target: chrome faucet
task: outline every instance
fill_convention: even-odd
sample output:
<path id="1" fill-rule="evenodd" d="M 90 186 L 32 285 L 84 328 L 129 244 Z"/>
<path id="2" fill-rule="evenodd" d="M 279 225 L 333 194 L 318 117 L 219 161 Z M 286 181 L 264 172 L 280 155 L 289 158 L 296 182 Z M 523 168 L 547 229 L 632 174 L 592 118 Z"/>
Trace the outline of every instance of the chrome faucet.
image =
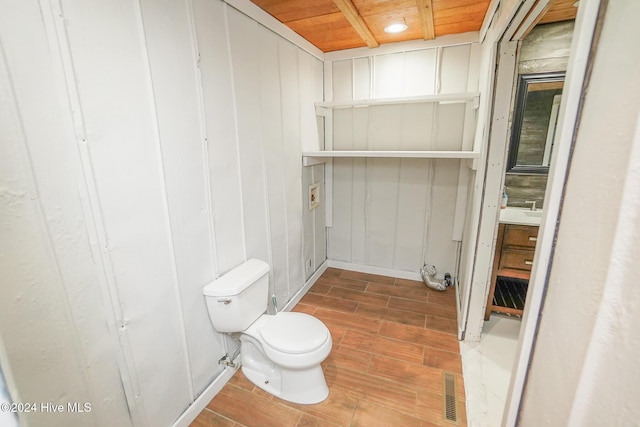
<path id="1" fill-rule="evenodd" d="M 530 209 L 531 211 L 535 211 L 536 209 L 536 201 L 525 201 L 526 204 L 531 204 L 531 208 Z"/>

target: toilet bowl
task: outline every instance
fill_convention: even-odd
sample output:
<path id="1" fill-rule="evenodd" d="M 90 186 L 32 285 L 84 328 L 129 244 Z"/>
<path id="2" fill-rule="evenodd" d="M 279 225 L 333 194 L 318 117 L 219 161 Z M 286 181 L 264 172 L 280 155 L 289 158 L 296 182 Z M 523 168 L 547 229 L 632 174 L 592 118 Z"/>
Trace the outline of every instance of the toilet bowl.
<path id="1" fill-rule="evenodd" d="M 281 312 L 275 315 L 263 315 L 240 335 L 242 373 L 253 383 L 264 390 L 287 401 L 306 404 L 317 403 L 325 400 L 329 392 L 320 363 L 329 355 L 332 347 L 331 335 L 325 325 L 317 319 L 304 313 Z"/>
<path id="2" fill-rule="evenodd" d="M 240 357 L 243 373 L 251 382 L 267 392 L 288 401 L 305 404 L 319 403 L 328 397 L 329 392 L 320 363 L 328 356 L 332 347 L 332 339 L 328 329 L 320 320 L 307 314 L 294 312 L 281 312 L 274 315 L 265 314 L 268 298 L 268 265 L 262 261 L 252 259 L 237 267 L 205 287 L 204 292 L 208 310 L 213 326 L 217 331 L 225 333 L 240 333 Z"/>

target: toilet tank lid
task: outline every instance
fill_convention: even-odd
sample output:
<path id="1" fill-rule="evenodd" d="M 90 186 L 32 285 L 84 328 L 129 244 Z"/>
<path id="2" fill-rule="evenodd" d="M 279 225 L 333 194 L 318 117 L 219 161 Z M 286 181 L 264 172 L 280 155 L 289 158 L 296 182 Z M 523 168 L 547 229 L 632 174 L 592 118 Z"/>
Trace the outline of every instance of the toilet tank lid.
<path id="1" fill-rule="evenodd" d="M 256 259 L 251 259 L 236 267 L 204 287 L 203 291 L 205 296 L 230 296 L 237 295 L 261 277 L 269 272 L 269 266 L 266 262 Z"/>

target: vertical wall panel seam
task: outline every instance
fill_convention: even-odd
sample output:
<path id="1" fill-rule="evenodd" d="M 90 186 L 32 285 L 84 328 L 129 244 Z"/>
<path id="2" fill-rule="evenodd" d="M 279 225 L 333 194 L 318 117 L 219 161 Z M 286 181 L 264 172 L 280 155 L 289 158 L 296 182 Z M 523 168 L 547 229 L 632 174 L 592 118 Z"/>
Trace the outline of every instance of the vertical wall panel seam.
<path id="1" fill-rule="evenodd" d="M 301 272 L 304 284 L 306 281 L 306 269 L 305 246 L 304 230 L 305 226 L 303 218 L 305 214 L 304 207 L 304 202 L 302 196 L 303 185 L 302 181 L 303 175 L 302 166 L 299 170 L 299 179 L 301 190 L 298 194 L 301 209 L 300 214 L 301 227 L 299 235 L 300 243 L 300 250 L 299 257 L 300 255 Z M 302 133 L 303 123 L 302 112 L 303 110 L 302 106 L 303 100 L 301 88 L 302 87 L 301 80 L 301 71 L 300 73 L 301 65 L 300 50 L 296 50 L 296 66 L 297 76 L 296 80 L 298 84 L 298 108 L 299 112 L 298 123 L 298 140 L 301 141 L 303 132 Z"/>
<path id="2" fill-rule="evenodd" d="M 29 147 L 28 139 L 26 135 L 24 122 L 7 59 L 4 43 L 0 39 L 0 55 L 2 55 L 8 82 L 11 103 L 15 109 L 19 124 L 20 132 L 20 144 L 25 168 L 26 166 L 30 190 L 34 193 L 29 197 L 31 207 L 35 207 L 42 237 L 47 249 L 47 257 L 52 262 L 55 273 L 55 283 L 64 296 L 63 300 L 66 318 L 69 319 L 73 333 L 74 352 L 80 363 L 84 385 L 89 394 L 89 401 L 94 401 L 93 392 L 86 367 L 87 365 L 86 358 L 80 342 L 80 336 L 77 323 L 75 319 L 71 308 L 62 270 L 47 220 L 47 216 L 41 198 L 32 157 Z"/>
<path id="3" fill-rule="evenodd" d="M 391 262 L 391 268 L 396 268 L 398 236 L 399 218 L 400 195 L 401 189 L 402 165 L 404 159 L 397 159 L 398 170 L 397 173 L 396 198 L 396 202 L 394 208 L 394 221 L 393 242 Z M 404 139 L 404 126 L 400 125 L 400 129 L 399 142 L 402 143 Z M 400 106 L 402 113 L 404 113 L 405 105 Z M 406 70 L 406 54 L 404 54 L 405 62 L 405 72 Z M 401 114 L 402 117 L 405 114 Z"/>
<path id="4" fill-rule="evenodd" d="M 434 94 L 441 94 L 442 78 L 442 69 L 443 51 L 443 47 L 436 47 L 436 70 L 434 79 L 435 81 Z"/>
<path id="5" fill-rule="evenodd" d="M 375 82 L 376 76 L 376 68 L 377 56 L 373 55 L 374 56 L 370 56 L 371 60 L 370 66 L 371 74 L 370 78 L 371 80 L 371 90 L 370 95 L 371 99 L 375 99 L 376 97 L 376 92 L 375 88 L 376 88 Z"/>
<path id="6" fill-rule="evenodd" d="M 286 274 L 285 276 L 287 288 L 287 299 L 290 295 L 290 285 L 289 246 L 288 244 L 289 240 L 288 219 L 287 202 L 287 196 L 285 180 L 286 180 L 286 172 L 283 168 L 283 174 L 281 182 L 284 196 L 284 205 L 283 205 L 285 225 L 285 240 L 287 243 L 285 246 L 285 254 Z M 278 79 L 281 103 L 280 101 L 281 141 L 280 147 L 281 145 L 282 154 L 281 158 L 285 159 L 284 152 L 285 148 L 284 143 L 284 129 L 285 125 L 284 120 L 284 110 L 283 105 L 284 103 L 282 79 L 282 67 L 280 51 L 280 43 L 277 44 L 278 68 Z M 275 282 L 274 284 L 274 292 L 275 290 Z"/>
<path id="7" fill-rule="evenodd" d="M 397 179 L 396 192 L 396 198 L 394 214 L 394 223 L 392 255 L 391 264 L 391 268 L 396 268 L 397 262 L 398 229 L 400 219 L 399 214 L 400 199 L 401 185 L 402 167 L 403 159 L 397 159 L 398 165 Z"/>
<path id="8" fill-rule="evenodd" d="M 164 164 L 157 105 L 153 83 L 153 79 L 143 18 L 141 0 L 138 0 L 132 3 L 136 14 L 136 20 L 141 52 L 145 71 L 146 88 L 149 95 L 150 116 L 152 123 L 154 144 L 156 149 L 156 160 L 160 175 L 160 187 L 165 224 L 169 246 L 169 254 L 171 261 L 171 268 L 173 285 L 180 326 L 180 337 L 184 350 L 184 360 L 189 388 L 189 401 L 194 402 L 194 389 L 191 366 L 189 358 L 189 348 L 186 333 L 186 329 L 180 289 L 180 282 L 175 251 L 175 245 L 171 220 L 171 211 L 169 205 L 165 168 Z"/>
<path id="9" fill-rule="evenodd" d="M 218 278 L 219 272 L 219 267 L 217 261 L 217 249 L 215 244 L 216 240 L 212 195 L 211 180 L 211 169 L 209 159 L 209 150 L 208 131 L 206 121 L 206 115 L 202 77 L 200 66 L 200 51 L 197 39 L 196 27 L 193 6 L 193 0 L 185 0 L 189 20 L 193 58 L 195 66 L 194 69 L 196 83 L 196 89 L 200 126 L 204 174 L 203 175 L 205 192 L 204 196 L 206 205 L 209 233 L 209 242 L 211 253 L 211 262 L 214 269 L 214 276 Z"/>
<path id="10" fill-rule="evenodd" d="M 364 199 L 363 208 L 364 230 L 364 234 L 363 238 L 365 251 L 364 252 L 364 262 L 365 264 L 369 262 L 369 256 L 371 245 L 367 244 L 369 232 L 369 220 L 368 222 L 369 209 L 371 201 L 372 183 L 369 174 L 371 168 L 375 168 L 375 159 L 371 158 L 364 158 L 364 175 L 365 173 L 364 182 Z M 368 110 L 367 121 L 367 130 L 366 134 L 367 144 L 367 150 L 371 149 L 370 142 L 370 135 L 372 134 L 371 125 L 372 124 L 371 117 L 372 108 Z"/>
<path id="11" fill-rule="evenodd" d="M 396 200 L 394 208 L 394 219 L 393 242 L 391 258 L 391 268 L 396 268 L 397 262 L 398 231 L 399 223 L 399 211 L 400 201 L 401 183 L 403 159 L 397 159 L 397 166 L 398 170 L 397 173 Z M 407 96 L 407 52 L 402 52 L 403 70 L 404 77 L 402 83 L 402 96 Z M 402 122 L 402 118 L 404 115 L 405 105 L 400 104 L 401 113 L 400 132 L 398 136 L 398 149 L 402 149 L 402 145 L 404 138 L 404 126 Z"/>
<path id="12" fill-rule="evenodd" d="M 408 96 L 407 93 L 407 54 L 406 52 L 402 52 L 403 68 L 402 90 L 402 95 L 400 95 L 404 97 Z"/>
<path id="13" fill-rule="evenodd" d="M 325 198 L 325 224 L 326 228 L 333 228 L 333 180 L 334 176 L 333 169 L 333 159 L 328 159 L 324 164 Z M 323 98 L 325 102 L 333 101 L 333 62 L 325 62 L 323 65 L 323 88 L 324 86 Z M 324 133 L 323 150 L 333 150 L 333 109 L 329 109 L 328 114 L 325 118 L 324 123 Z M 327 254 L 327 259 L 331 252 L 330 235 L 331 230 L 327 230 L 326 244 Z"/>
<path id="14" fill-rule="evenodd" d="M 351 188 L 351 197 L 348 198 L 349 206 L 349 262 L 353 262 L 353 249 L 356 238 L 353 231 L 354 215 L 353 197 L 355 190 L 355 182 L 353 178 L 355 171 L 357 159 L 343 159 L 342 163 L 348 164 L 351 172 L 350 186 Z M 356 99 L 356 64 L 354 59 L 350 59 L 351 65 L 351 100 Z M 354 134 L 355 127 L 354 126 L 354 115 L 355 111 L 351 107 L 349 114 L 351 114 L 351 143 L 349 149 L 353 150 Z"/>
<path id="15" fill-rule="evenodd" d="M 260 145 L 261 159 L 263 178 L 263 197 L 266 215 L 265 216 L 265 222 L 268 263 L 270 267 L 270 273 L 274 286 L 274 295 L 275 293 L 275 283 L 273 271 L 273 249 L 271 227 L 271 217 L 269 199 L 269 179 L 267 159 L 265 151 L 265 146 L 266 142 L 264 136 L 264 129 L 262 121 L 263 113 L 262 115 L 263 101 L 262 91 L 259 89 L 256 95 L 258 104 L 260 107 L 260 113 L 258 117 L 260 125 Z M 261 62 L 258 57 L 257 69 L 260 74 Z M 260 81 L 258 78 L 258 85 L 260 88 Z"/>
<path id="16" fill-rule="evenodd" d="M 355 63 L 354 59 L 350 59 L 351 67 L 351 94 L 351 100 L 355 100 L 356 99 L 355 92 Z"/>
<path id="17" fill-rule="evenodd" d="M 469 51 L 467 61 L 467 73 L 466 78 L 467 84 L 465 88 L 466 91 L 469 92 L 469 78 L 471 71 L 473 52 L 473 44 L 469 43 L 468 45 L 469 47 Z"/>
<path id="18" fill-rule="evenodd" d="M 259 116 L 261 128 L 260 138 L 261 137 L 260 146 L 262 155 L 261 158 L 263 170 L 263 190 L 266 214 L 265 219 L 266 230 L 268 263 L 270 267 L 269 275 L 271 284 L 273 286 L 271 295 L 269 296 L 269 300 L 271 300 L 270 296 L 275 294 L 275 276 L 273 258 L 273 247 L 271 225 L 270 197 L 269 194 L 269 177 L 268 162 L 265 148 L 268 143 L 264 135 L 264 129 L 262 123 L 262 115 L 263 103 L 262 92 L 260 89 L 257 94 L 260 107 L 260 112 Z M 260 73 L 262 65 L 259 57 L 258 64 L 258 72 Z M 258 79 L 258 87 L 262 83 Z"/>
<path id="19" fill-rule="evenodd" d="M 75 71 L 69 38 L 65 27 L 63 10 L 60 0 L 49 1 L 50 20 L 45 14 L 46 0 L 40 0 L 40 9 L 52 52 L 58 53 L 65 82 L 66 94 L 74 129 L 81 169 L 82 182 L 78 185 L 85 188 L 88 198 L 89 212 L 84 212 L 90 242 L 94 232 L 99 250 L 95 252 L 102 268 L 98 276 L 104 303 L 108 329 L 114 341 L 114 350 L 124 391 L 133 425 L 142 425 L 142 420 L 146 418 L 140 394 L 135 365 L 133 358 L 118 294 L 112 260 L 108 248 L 108 239 L 99 198 L 98 191 L 88 147 L 83 112 L 81 106 Z M 47 26 L 52 24 L 53 30 Z"/>
<path id="20" fill-rule="evenodd" d="M 317 268 L 316 261 L 317 257 L 316 246 L 317 242 L 316 229 L 316 215 L 317 209 L 311 210 L 312 233 L 312 257 L 313 261 L 312 266 L 314 272 Z M 316 179 L 315 176 L 315 166 L 311 166 L 311 181 L 312 185 L 315 184 Z M 306 260 L 304 260 L 305 266 L 305 278 L 307 277 L 306 266 Z M 324 196 L 321 192 L 321 200 L 324 200 Z M 303 212 L 305 207 L 303 202 Z M 324 183 L 322 187 L 324 189 Z"/>
<path id="21" fill-rule="evenodd" d="M 436 162 L 433 158 L 427 161 L 428 167 L 428 175 L 429 179 L 427 185 L 425 216 L 423 239 L 423 255 L 422 262 L 424 263 L 430 260 L 430 248 L 431 222 L 433 207 L 433 198 Z M 437 143 L 436 139 L 438 135 L 437 131 L 437 127 L 439 115 L 439 104 L 435 103 L 432 110 L 431 148 L 432 150 L 435 143 Z"/>
<path id="22" fill-rule="evenodd" d="M 342 162 L 349 166 L 350 174 L 350 197 L 346 200 L 348 200 L 350 210 L 349 227 L 349 262 L 354 262 L 354 249 L 356 238 L 354 231 L 355 216 L 354 205 L 355 182 L 354 177 L 356 166 L 358 159 L 350 158 L 348 159 L 342 159 Z M 351 74 L 351 98 L 352 100 L 356 99 L 355 92 L 356 77 L 355 74 L 355 59 L 350 60 Z M 349 148 L 353 150 L 354 148 L 354 133 L 355 129 L 354 122 L 354 118 L 355 110 L 352 108 L 348 110 L 351 117 L 350 122 L 351 127 L 350 144 Z"/>
<path id="23" fill-rule="evenodd" d="M 368 63 L 369 79 L 368 98 L 373 98 L 373 85 L 374 79 L 373 60 L 373 56 L 368 56 L 367 59 Z"/>
<path id="24" fill-rule="evenodd" d="M 269 206 L 269 179 L 267 169 L 267 165 L 266 156 L 264 150 L 264 142 L 262 142 L 261 147 L 262 155 L 263 177 L 263 184 L 265 207 L 266 214 L 265 219 L 267 235 L 267 250 L 269 259 L 268 260 L 272 271 L 273 269 L 273 250 L 271 236 L 271 216 Z"/>
<path id="25" fill-rule="evenodd" d="M 368 217 L 368 207 L 370 200 L 371 183 L 369 177 L 370 162 L 374 163 L 373 159 L 365 158 L 364 161 L 364 183 L 365 181 L 364 190 L 363 217 L 364 227 L 364 234 L 363 239 L 364 247 L 363 262 L 368 264 L 369 256 L 369 249 L 370 245 L 367 244 L 368 228 L 369 224 Z M 375 84 L 376 74 L 376 63 L 377 55 L 371 55 L 369 64 L 370 68 L 370 90 L 369 97 L 374 100 L 376 96 Z M 371 149 L 369 137 L 371 133 L 370 127 L 371 123 L 370 117 L 372 108 L 369 108 L 367 116 L 367 129 L 366 136 L 367 150 Z"/>
<path id="26" fill-rule="evenodd" d="M 240 206 L 239 204 L 240 215 L 242 219 L 241 224 L 241 231 L 243 246 L 243 259 L 247 261 L 247 246 L 245 225 L 244 202 L 244 195 L 242 189 L 242 179 L 240 143 L 238 124 L 238 113 L 236 91 L 236 85 L 234 75 L 234 68 L 231 50 L 230 30 L 228 16 L 229 7 L 227 3 L 223 3 L 224 24 L 225 26 L 227 52 L 230 71 L 230 75 L 232 96 L 232 108 L 234 119 L 234 130 L 236 153 L 236 158 L 238 174 L 239 186 Z"/>
<path id="27" fill-rule="evenodd" d="M 264 139 L 261 143 L 263 174 L 263 187 L 265 207 L 266 214 L 265 217 L 266 229 L 268 262 L 270 267 L 270 275 L 273 285 L 273 294 L 275 294 L 275 278 L 273 262 L 273 247 L 271 225 L 271 219 L 269 189 L 269 181 L 267 161 L 265 151 L 265 143 Z M 261 100 L 259 105 L 262 105 Z"/>
<path id="28" fill-rule="evenodd" d="M 430 257 L 430 245 L 429 241 L 431 236 L 431 222 L 433 207 L 433 194 L 435 171 L 435 163 L 433 159 L 427 159 L 428 171 L 428 178 L 426 199 L 425 218 L 423 236 L 423 263 L 428 262 Z"/>
<path id="29" fill-rule="evenodd" d="M 356 159 L 350 158 L 352 159 L 342 159 L 343 163 L 348 164 L 350 169 L 351 174 L 350 185 L 350 196 L 348 200 L 349 202 L 350 212 L 349 243 L 350 243 L 349 256 L 349 262 L 354 262 L 354 243 L 355 239 L 354 230 L 354 218 L 355 214 L 354 209 L 354 198 L 355 182 L 354 178 L 355 168 Z M 353 148 L 353 125 L 352 127 L 352 135 L 351 144 Z"/>
<path id="30" fill-rule="evenodd" d="M 298 112 L 299 113 L 297 122 L 298 128 L 297 127 L 298 135 L 298 144 L 302 135 L 302 112 L 300 108 L 301 95 L 300 84 L 300 60 L 297 49 L 296 51 L 295 60 L 295 68 L 296 78 L 294 79 L 298 84 L 297 90 Z M 303 268 L 301 271 L 303 278 L 306 277 L 304 265 L 304 248 L 303 233 L 304 225 L 302 222 L 302 210 L 299 215 L 300 225 L 300 230 L 296 238 L 299 239 L 300 249 L 298 256 L 300 261 L 298 266 Z M 302 173 L 301 168 L 297 169 L 297 175 L 300 179 L 296 178 L 295 182 L 299 182 L 302 188 Z M 288 299 L 293 295 L 291 280 L 289 280 L 289 290 Z M 296 191 L 297 195 L 296 199 L 300 202 L 300 192 Z M 298 284 L 293 283 L 293 287 L 297 288 Z M 291 197 L 285 193 L 286 198 Z M 292 276 L 290 272 L 288 276 Z"/>

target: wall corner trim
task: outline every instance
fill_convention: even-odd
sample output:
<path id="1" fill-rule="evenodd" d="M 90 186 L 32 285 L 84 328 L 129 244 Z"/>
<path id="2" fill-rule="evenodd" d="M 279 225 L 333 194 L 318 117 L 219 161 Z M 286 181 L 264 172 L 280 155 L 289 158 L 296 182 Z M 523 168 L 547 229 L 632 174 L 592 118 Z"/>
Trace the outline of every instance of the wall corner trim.
<path id="1" fill-rule="evenodd" d="M 319 49 L 308 41 L 260 8 L 249 0 L 222 0 L 227 4 L 277 34 L 289 41 L 320 60 L 324 61 L 324 53 Z"/>
<path id="2" fill-rule="evenodd" d="M 310 278 L 306 281 L 304 285 L 287 303 L 280 311 L 290 311 L 302 298 L 315 283 L 328 267 L 328 262 L 326 259 L 318 268 Z"/>

